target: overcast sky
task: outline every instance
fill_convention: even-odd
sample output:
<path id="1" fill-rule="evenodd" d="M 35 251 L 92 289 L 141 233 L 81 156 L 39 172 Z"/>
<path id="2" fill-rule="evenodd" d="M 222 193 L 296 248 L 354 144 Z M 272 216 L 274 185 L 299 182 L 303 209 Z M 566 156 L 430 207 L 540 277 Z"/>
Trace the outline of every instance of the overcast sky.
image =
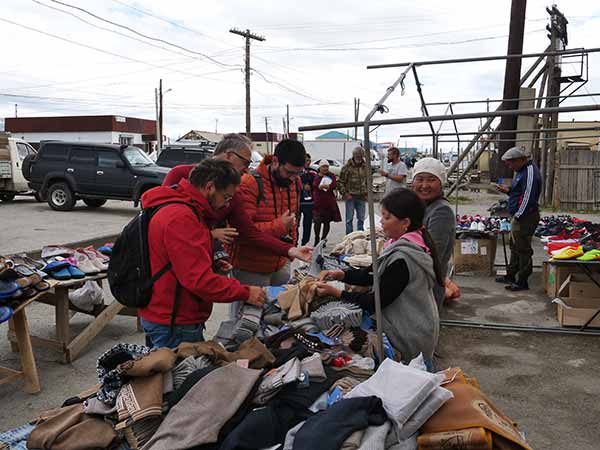
<path id="1" fill-rule="evenodd" d="M 133 0 L 4 0 L 0 1 L 0 34 L 3 64 L 0 70 L 0 116 L 14 117 L 16 102 L 19 116 L 40 116 L 112 114 L 154 119 L 154 90 L 162 77 L 165 94 L 165 133 L 174 139 L 192 129 L 225 132 L 245 130 L 243 61 L 244 39 L 229 32 L 232 27 L 247 29 L 266 38 L 264 42 L 252 41 L 252 131 L 264 131 L 267 116 L 270 131 L 281 132 L 285 106 L 289 103 L 292 131 L 304 125 L 353 120 L 353 97 L 360 97 L 362 118 L 403 69 L 366 70 L 367 65 L 420 60 L 506 54 L 511 0 L 477 1 L 392 1 L 374 0 L 285 2 L 270 0 L 249 1 Z M 427 101 L 446 101 L 498 98 L 502 96 L 505 61 L 422 67 L 419 73 Z M 569 47 L 599 47 L 598 32 L 600 28 L 600 2 L 596 0 L 559 1 L 557 5 L 569 20 Z M 524 52 L 542 52 L 549 43 L 544 28 L 548 22 L 545 7 L 551 5 L 541 0 L 528 0 Z M 398 90 L 388 101 L 389 113 L 382 118 L 420 116 L 420 106 L 413 78 L 409 77 L 403 97 Z M 397 142 L 401 134 L 427 132 L 426 123 L 378 128 L 377 140 Z M 600 92 L 600 53 L 590 54 L 590 81 L 580 92 Z M 600 120 L 598 112 L 562 115 L 560 120 L 581 119 Z M 431 147 L 430 139 L 400 139 L 400 145 Z M 455 112 L 482 111 L 486 105 L 459 105 Z M 569 100 L 562 105 L 600 102 L 600 97 Z M 460 123 L 461 131 L 471 131 L 478 126 L 479 120 Z M 149 39 L 101 19 L 125 26 L 156 40 Z M 430 107 L 430 114 L 442 114 L 445 106 Z M 567 65 L 563 70 L 576 72 L 576 65 Z M 306 140 L 321 133 L 305 133 Z M 523 73 L 533 60 L 524 61 Z M 442 130 L 452 131 L 450 122 Z M 456 144 L 445 144 L 448 151 Z"/>

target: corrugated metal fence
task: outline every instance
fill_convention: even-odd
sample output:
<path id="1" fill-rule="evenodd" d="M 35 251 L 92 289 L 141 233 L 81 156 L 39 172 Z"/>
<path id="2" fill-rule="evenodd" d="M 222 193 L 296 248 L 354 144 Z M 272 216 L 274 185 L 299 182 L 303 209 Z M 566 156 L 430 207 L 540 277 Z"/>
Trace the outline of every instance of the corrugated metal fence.
<path id="1" fill-rule="evenodd" d="M 580 149 L 566 149 L 560 153 L 560 161 L 558 178 L 559 184 L 559 190 L 560 208 L 567 210 L 600 210 L 600 152 Z"/>

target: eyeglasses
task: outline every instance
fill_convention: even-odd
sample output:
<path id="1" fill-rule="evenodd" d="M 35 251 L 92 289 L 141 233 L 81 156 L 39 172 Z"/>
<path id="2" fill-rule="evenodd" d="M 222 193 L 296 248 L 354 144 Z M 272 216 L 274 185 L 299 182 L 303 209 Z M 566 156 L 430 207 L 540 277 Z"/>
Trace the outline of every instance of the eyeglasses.
<path id="1" fill-rule="evenodd" d="M 244 162 L 245 167 L 249 167 L 250 166 L 252 161 L 242 156 L 238 153 L 235 151 L 231 150 L 230 153 L 232 153 Z"/>

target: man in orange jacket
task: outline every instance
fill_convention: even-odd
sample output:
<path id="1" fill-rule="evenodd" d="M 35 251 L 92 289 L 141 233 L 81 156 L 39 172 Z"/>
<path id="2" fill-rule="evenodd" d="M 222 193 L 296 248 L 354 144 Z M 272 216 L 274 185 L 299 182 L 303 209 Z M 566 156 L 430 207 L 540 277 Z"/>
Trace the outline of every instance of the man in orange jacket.
<path id="1" fill-rule="evenodd" d="M 287 139 L 280 142 L 276 147 L 272 158 L 266 157 L 252 174 L 244 174 L 238 191 L 243 198 L 245 210 L 257 228 L 295 246 L 297 242 L 297 233 L 296 220 L 299 212 L 300 192 L 299 174 L 303 171 L 306 155 L 303 143 Z M 287 283 L 290 277 L 290 266 L 288 258 L 267 253 L 248 240 L 237 239 L 232 251 L 234 275 L 240 282 L 257 286 L 280 285 Z M 232 304 L 231 315 L 235 317 L 241 304 Z"/>

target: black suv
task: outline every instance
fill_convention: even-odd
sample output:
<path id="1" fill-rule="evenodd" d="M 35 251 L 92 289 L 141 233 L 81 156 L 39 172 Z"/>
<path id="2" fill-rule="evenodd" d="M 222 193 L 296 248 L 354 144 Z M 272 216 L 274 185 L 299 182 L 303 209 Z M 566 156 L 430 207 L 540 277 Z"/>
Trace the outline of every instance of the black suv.
<path id="1" fill-rule="evenodd" d="M 45 198 L 52 209 L 62 211 L 68 211 L 72 209 L 79 198 L 88 206 L 94 208 L 102 206 L 108 199 L 125 200 L 133 200 L 136 207 L 142 194 L 147 190 L 161 184 L 169 169 L 157 166 L 142 150 L 136 147 L 92 143 L 53 141 L 43 141 L 36 157 L 26 159 L 23 164 L 22 171 L 31 188 Z"/>
<path id="2" fill-rule="evenodd" d="M 183 164 L 196 164 L 205 159 L 210 158 L 213 154 L 214 146 L 205 145 L 173 144 L 165 147 L 161 152 L 156 162 L 157 165 L 171 168 Z"/>

